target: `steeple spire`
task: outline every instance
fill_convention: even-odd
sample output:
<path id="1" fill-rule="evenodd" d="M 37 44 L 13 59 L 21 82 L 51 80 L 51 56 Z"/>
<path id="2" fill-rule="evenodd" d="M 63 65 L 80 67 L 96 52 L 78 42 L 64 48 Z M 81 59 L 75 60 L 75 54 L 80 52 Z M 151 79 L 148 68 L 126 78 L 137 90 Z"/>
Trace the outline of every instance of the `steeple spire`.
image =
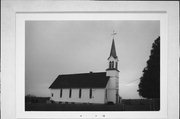
<path id="1" fill-rule="evenodd" d="M 117 33 L 113 30 L 113 33 L 111 34 L 113 37 L 111 48 L 110 55 L 108 59 L 112 56 L 112 57 L 116 59 L 117 58 L 115 46 L 114 37 Z"/>
<path id="2" fill-rule="evenodd" d="M 113 56 L 111 57 L 117 58 L 115 46 L 114 37 L 112 42 L 110 55 L 109 57 L 110 57 Z"/>

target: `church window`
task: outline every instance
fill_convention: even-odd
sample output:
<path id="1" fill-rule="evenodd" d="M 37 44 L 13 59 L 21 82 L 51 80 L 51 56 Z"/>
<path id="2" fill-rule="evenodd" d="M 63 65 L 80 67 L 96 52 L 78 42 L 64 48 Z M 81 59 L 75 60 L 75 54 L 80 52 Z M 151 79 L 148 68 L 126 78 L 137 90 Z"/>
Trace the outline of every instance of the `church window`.
<path id="1" fill-rule="evenodd" d="M 114 61 L 112 61 L 112 68 L 114 68 Z"/>
<path id="2" fill-rule="evenodd" d="M 53 93 L 51 93 L 51 97 L 53 97 Z"/>
<path id="3" fill-rule="evenodd" d="M 116 62 L 116 70 L 118 66 L 118 62 Z"/>
<path id="4" fill-rule="evenodd" d="M 106 100 L 107 98 L 107 88 L 105 94 Z"/>
<path id="5" fill-rule="evenodd" d="M 110 70 L 112 67 L 112 61 L 110 61 Z"/>
<path id="6" fill-rule="evenodd" d="M 109 63 L 109 68 L 111 68 L 111 60 Z"/>
<path id="7" fill-rule="evenodd" d="M 72 90 L 70 87 L 69 94 L 69 98 L 71 98 Z"/>
<path id="8" fill-rule="evenodd" d="M 89 95 L 90 93 L 89 97 L 92 98 L 92 89 L 90 89 L 90 92 Z"/>
<path id="9" fill-rule="evenodd" d="M 61 88 L 60 93 L 60 97 L 62 97 L 63 90 Z"/>
<path id="10" fill-rule="evenodd" d="M 79 98 L 81 98 L 81 89 L 79 89 Z"/>

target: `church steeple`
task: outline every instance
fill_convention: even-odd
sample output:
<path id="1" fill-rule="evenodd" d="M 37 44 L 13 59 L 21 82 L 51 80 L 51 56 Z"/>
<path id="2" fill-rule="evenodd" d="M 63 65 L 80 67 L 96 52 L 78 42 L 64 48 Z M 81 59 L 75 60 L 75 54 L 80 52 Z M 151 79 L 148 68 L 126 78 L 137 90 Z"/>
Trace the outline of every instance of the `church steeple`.
<path id="1" fill-rule="evenodd" d="M 112 57 L 116 59 L 117 58 L 115 46 L 114 37 L 112 41 L 112 42 L 110 55 L 108 59 L 112 56 Z"/>
<path id="2" fill-rule="evenodd" d="M 116 55 L 115 42 L 113 37 L 111 48 L 110 55 L 108 58 L 109 64 L 109 66 L 107 70 L 118 70 L 118 56 Z"/>
<path id="3" fill-rule="evenodd" d="M 107 94 L 108 94 L 107 98 L 107 102 L 108 102 L 118 103 L 119 101 L 119 77 L 118 62 L 119 61 L 116 52 L 115 44 L 114 35 L 115 35 L 117 34 L 113 31 L 112 45 L 111 46 L 110 55 L 108 59 L 108 65 L 109 65 L 107 69 L 106 70 L 106 76 L 109 76 L 109 82 L 107 88 Z"/>

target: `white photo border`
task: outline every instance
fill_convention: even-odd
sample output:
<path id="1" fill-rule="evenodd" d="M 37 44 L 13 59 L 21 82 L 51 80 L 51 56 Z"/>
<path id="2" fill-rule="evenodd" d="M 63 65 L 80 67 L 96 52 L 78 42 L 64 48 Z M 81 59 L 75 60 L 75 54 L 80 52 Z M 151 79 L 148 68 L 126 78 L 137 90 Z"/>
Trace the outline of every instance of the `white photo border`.
<path id="1" fill-rule="evenodd" d="M 164 119 L 173 117 L 178 118 L 178 108 L 175 106 L 179 105 L 178 103 L 178 89 L 179 85 L 178 80 L 178 69 L 174 66 L 178 66 L 178 62 L 172 58 L 178 58 L 178 49 L 177 45 L 178 39 L 178 24 L 177 20 L 171 19 L 170 16 L 177 15 L 176 12 L 173 15 L 171 6 L 176 7 L 178 6 L 172 3 L 170 8 L 168 3 L 159 4 L 158 7 L 152 5 L 158 2 L 149 2 L 148 8 L 146 2 L 139 3 L 131 2 L 131 4 L 124 2 L 111 2 L 107 6 L 107 3 L 101 2 L 94 2 L 88 5 L 88 3 L 82 2 L 74 3 L 76 2 L 70 2 L 70 5 L 65 4 L 65 2 L 59 2 L 60 9 L 55 5 L 56 10 L 54 8 L 40 6 L 41 10 L 36 7 L 36 11 L 30 4 L 31 11 L 24 7 L 29 5 L 25 2 L 22 3 L 26 5 L 19 8 L 17 7 L 22 6 L 13 2 L 13 8 L 14 9 L 2 8 L 11 13 L 10 15 L 4 14 L 5 16 L 3 20 L 9 20 L 11 24 L 6 23 L 2 26 L 5 30 L 5 26 L 7 26 L 5 33 L 3 32 L 2 51 L 2 70 L 2 118 L 33 118 L 99 118 L 144 118 L 146 117 L 151 118 Z M 25 64 L 24 60 L 25 56 L 25 20 L 50 20 L 54 21 L 54 19 L 61 20 L 56 16 L 61 16 L 61 18 L 67 18 L 63 20 L 72 20 L 72 16 L 68 16 L 71 14 L 77 14 L 73 20 L 79 20 L 81 14 L 85 16 L 83 20 L 105 20 L 103 19 L 112 20 L 160 20 L 161 51 L 161 75 L 161 80 L 163 77 L 163 81 L 161 84 L 161 107 L 160 111 L 150 112 L 140 111 L 130 112 L 123 111 L 111 112 L 106 111 L 100 112 L 90 112 L 86 111 L 76 112 L 47 112 L 49 111 L 41 112 L 25 112 L 24 109 L 24 93 L 25 89 L 24 84 Z M 121 4 L 120 3 L 127 7 L 120 8 L 117 6 Z M 12 5 L 12 3 L 7 2 L 3 5 Z M 87 6 L 78 8 L 79 4 Z M 11 82 L 9 85 L 7 81 L 9 78 Z M 7 51 L 7 46 L 10 45 L 9 51 Z M 40 3 L 35 2 L 34 5 L 39 5 Z M 171 43 L 169 40 L 170 36 L 172 38 Z M 174 104 L 170 103 L 173 98 Z M 159 6 L 164 6 L 163 10 L 162 7 L 158 9 Z M 47 18 L 46 14 L 52 16 Z M 13 100 L 14 99 L 11 103 L 10 100 L 11 96 Z M 6 33 L 11 33 L 8 37 Z M 9 16 L 14 19 L 8 19 Z M 174 94 L 170 91 L 175 91 L 175 94 Z M 15 52 L 11 52 L 14 48 Z M 167 79 L 171 78 L 171 82 Z M 9 37 L 13 40 L 8 40 Z M 175 49 L 177 54 L 174 54 Z M 37 18 L 39 14 L 41 17 Z M 7 94 L 4 93 L 5 89 Z M 108 15 L 113 17 L 107 17 Z M 7 57 L 10 60 L 6 60 Z M 176 18 L 178 16 L 173 16 Z M 10 64 L 9 62 L 13 60 Z M 175 72 L 170 72 L 172 70 Z M 130 6 L 133 5 L 133 8 Z M 141 6 L 139 9 L 138 6 Z M 101 17 L 96 16 L 100 15 Z M 7 68 L 4 66 L 7 65 Z M 65 7 L 69 6 L 69 8 Z M 70 7 L 74 6 L 74 8 Z M 44 8 L 48 8 L 48 10 Z M 117 16 L 121 16 L 118 18 Z"/>
<path id="2" fill-rule="evenodd" d="M 29 117 L 33 118 L 37 117 L 50 118 L 58 118 L 62 117 L 71 118 L 78 118 L 82 116 L 86 118 L 93 118 L 97 116 L 103 118 L 104 116 L 107 118 L 128 118 L 130 114 L 132 117 L 143 118 L 149 116 L 150 114 L 152 118 L 158 117 L 163 118 L 167 116 L 167 76 L 162 74 L 167 74 L 167 34 L 167 15 L 164 13 L 153 13 L 149 14 L 145 13 L 110 13 L 97 13 L 99 12 L 93 13 L 90 12 L 86 13 L 75 13 L 67 12 L 69 13 L 63 12 L 65 13 L 17 13 L 16 16 L 16 55 L 16 106 L 17 116 L 18 118 Z M 152 20 L 160 21 L 161 53 L 161 81 L 160 86 L 161 90 L 160 101 L 160 111 L 126 111 L 128 112 L 122 111 L 118 111 L 114 112 L 110 111 L 103 112 L 105 111 L 95 111 L 91 112 L 83 111 L 58 111 L 54 111 L 52 114 L 52 111 L 25 111 L 25 56 L 25 21 L 72 21 L 72 20 L 76 21 L 77 20 L 86 20 L 90 21 L 107 20 L 125 20 L 132 21 L 136 20 L 141 21 L 154 21 Z M 46 113 L 46 115 L 43 114 Z"/>

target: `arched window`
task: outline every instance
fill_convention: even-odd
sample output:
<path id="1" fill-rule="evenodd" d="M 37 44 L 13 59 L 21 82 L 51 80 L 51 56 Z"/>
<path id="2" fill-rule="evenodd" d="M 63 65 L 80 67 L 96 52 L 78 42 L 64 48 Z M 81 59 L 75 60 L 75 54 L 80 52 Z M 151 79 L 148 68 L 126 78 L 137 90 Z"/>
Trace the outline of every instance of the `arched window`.
<path id="1" fill-rule="evenodd" d="M 111 68 L 111 60 L 109 63 L 109 68 Z"/>
<path id="2" fill-rule="evenodd" d="M 89 97 L 92 98 L 92 89 L 90 89 Z"/>
<path id="3" fill-rule="evenodd" d="M 106 88 L 105 96 L 106 100 L 108 98 L 107 94 L 107 90 Z"/>
<path id="4" fill-rule="evenodd" d="M 116 62 L 116 70 L 118 67 L 118 62 Z"/>
<path id="5" fill-rule="evenodd" d="M 79 90 L 79 98 L 81 98 L 81 87 Z"/>
<path id="6" fill-rule="evenodd" d="M 72 90 L 70 87 L 69 94 L 69 98 L 71 98 Z"/>
<path id="7" fill-rule="evenodd" d="M 60 89 L 60 97 L 62 97 L 63 89 Z"/>
<path id="8" fill-rule="evenodd" d="M 112 67 L 112 61 L 110 61 L 110 70 Z"/>
<path id="9" fill-rule="evenodd" d="M 114 61 L 112 61 L 112 68 L 114 68 Z"/>

